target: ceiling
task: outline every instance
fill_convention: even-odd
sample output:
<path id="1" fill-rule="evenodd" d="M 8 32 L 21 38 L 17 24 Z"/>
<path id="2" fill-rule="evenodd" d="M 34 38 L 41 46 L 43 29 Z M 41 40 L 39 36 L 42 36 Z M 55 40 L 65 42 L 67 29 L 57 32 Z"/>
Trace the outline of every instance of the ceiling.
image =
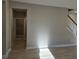
<path id="1" fill-rule="evenodd" d="M 77 0 L 11 0 L 14 1 L 21 2 L 34 4 L 44 5 L 49 6 L 62 7 L 66 8 L 73 9 L 77 10 Z"/>

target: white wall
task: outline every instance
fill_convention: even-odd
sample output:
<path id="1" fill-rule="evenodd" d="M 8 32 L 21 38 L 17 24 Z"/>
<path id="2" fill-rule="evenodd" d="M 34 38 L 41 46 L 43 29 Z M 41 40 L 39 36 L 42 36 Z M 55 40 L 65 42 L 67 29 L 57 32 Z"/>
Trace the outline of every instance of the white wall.
<path id="1" fill-rule="evenodd" d="M 29 3 L 41 5 L 52 6 L 58 7 L 62 7 L 66 8 L 73 9 L 77 10 L 77 0 L 13 0 L 11 1 L 16 1 L 20 2 Z"/>
<path id="2" fill-rule="evenodd" d="M 10 14 L 9 10 L 10 12 L 9 7 L 10 9 L 9 2 L 11 1 L 7 0 L 5 1 L 3 1 L 3 3 L 2 8 L 3 6 L 2 11 L 3 9 L 2 15 L 2 19 L 3 17 L 2 22 L 2 47 L 3 51 L 2 52 L 3 54 L 3 58 L 7 57 L 9 52 L 10 47 L 11 49 L 10 42 L 11 44 L 10 40 L 11 42 L 10 37 Z"/>
<path id="3" fill-rule="evenodd" d="M 55 45 L 59 45 L 72 44 L 76 44 L 76 40 L 71 33 L 72 32 L 70 32 L 67 30 L 66 21 L 68 18 L 67 17 L 67 13 L 68 13 L 67 9 L 63 8 L 49 7 L 37 5 L 27 4 L 19 3 L 15 2 L 17 3 L 10 3 L 12 4 L 12 8 L 16 8 L 27 9 L 27 48 L 40 48 L 47 47 L 51 47 Z"/>
<path id="4" fill-rule="evenodd" d="M 10 19 L 9 16 L 10 18 L 10 14 L 9 10 L 10 12 L 9 7 L 10 7 L 9 4 L 9 0 L 6 0 L 6 50 L 7 52 L 10 47 L 10 43 L 9 45 L 10 41 Z"/>
<path id="5" fill-rule="evenodd" d="M 8 56 L 8 54 L 11 50 L 11 28 L 12 24 L 10 23 L 12 22 L 11 19 L 12 21 L 11 17 L 12 17 L 10 12 L 12 11 L 9 4 L 10 4 L 10 1 L 8 0 L 4 1 L 2 1 L 2 51 L 3 49 L 2 54 L 3 58 L 9 57 Z"/>

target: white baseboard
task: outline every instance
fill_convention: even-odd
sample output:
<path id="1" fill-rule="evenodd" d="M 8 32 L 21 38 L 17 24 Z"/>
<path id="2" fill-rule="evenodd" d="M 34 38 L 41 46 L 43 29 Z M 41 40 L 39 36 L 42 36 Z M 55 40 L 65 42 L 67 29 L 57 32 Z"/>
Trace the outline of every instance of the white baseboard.
<path id="1" fill-rule="evenodd" d="M 63 44 L 61 45 L 53 45 L 48 47 L 67 47 L 78 46 L 75 44 Z"/>
<path id="2" fill-rule="evenodd" d="M 38 47 L 28 47 L 25 49 L 36 49 Z"/>
<path id="3" fill-rule="evenodd" d="M 8 58 L 9 53 L 11 52 L 11 48 L 9 48 L 5 55 L 2 56 L 3 59 Z"/>
<path id="4" fill-rule="evenodd" d="M 61 45 L 51 45 L 48 47 L 42 47 L 39 49 L 44 48 L 48 48 L 59 47 L 68 47 L 77 46 L 77 44 L 63 44 Z M 25 49 L 35 49 L 39 47 L 37 47 L 28 47 Z"/>

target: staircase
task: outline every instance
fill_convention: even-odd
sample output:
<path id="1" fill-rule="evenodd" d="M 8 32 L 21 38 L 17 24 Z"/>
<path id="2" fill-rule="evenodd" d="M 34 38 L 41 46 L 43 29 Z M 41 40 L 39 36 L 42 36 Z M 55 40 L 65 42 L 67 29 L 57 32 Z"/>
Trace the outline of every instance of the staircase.
<path id="1" fill-rule="evenodd" d="M 67 16 L 68 18 L 67 23 L 67 27 L 69 31 L 71 31 L 72 34 L 76 36 L 75 37 L 77 36 L 77 13 L 73 12 L 75 11 L 71 9 L 68 10 L 68 15 Z"/>

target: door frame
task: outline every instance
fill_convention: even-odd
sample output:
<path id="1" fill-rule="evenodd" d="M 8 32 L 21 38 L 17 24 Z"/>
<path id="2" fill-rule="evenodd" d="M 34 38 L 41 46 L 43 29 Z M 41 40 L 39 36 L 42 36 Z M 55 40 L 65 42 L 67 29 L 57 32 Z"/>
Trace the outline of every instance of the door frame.
<path id="1" fill-rule="evenodd" d="M 12 18 L 11 16 L 13 22 L 12 23 L 12 29 L 11 36 L 12 34 L 11 39 L 11 48 L 12 50 L 14 43 L 13 45 L 13 41 L 15 38 L 15 26 L 14 28 L 15 24 L 15 20 L 13 19 L 15 19 L 13 15 L 13 13 L 14 9 L 19 9 L 21 8 L 11 8 L 12 12 L 11 10 L 12 14 Z M 26 49 L 27 45 L 27 9 L 22 9 L 20 10 L 25 10 L 26 12 L 26 17 L 23 19 L 25 19 L 24 23 L 25 21 L 25 26 L 24 24 L 25 28 L 25 41 L 26 39 L 25 46 Z"/>

